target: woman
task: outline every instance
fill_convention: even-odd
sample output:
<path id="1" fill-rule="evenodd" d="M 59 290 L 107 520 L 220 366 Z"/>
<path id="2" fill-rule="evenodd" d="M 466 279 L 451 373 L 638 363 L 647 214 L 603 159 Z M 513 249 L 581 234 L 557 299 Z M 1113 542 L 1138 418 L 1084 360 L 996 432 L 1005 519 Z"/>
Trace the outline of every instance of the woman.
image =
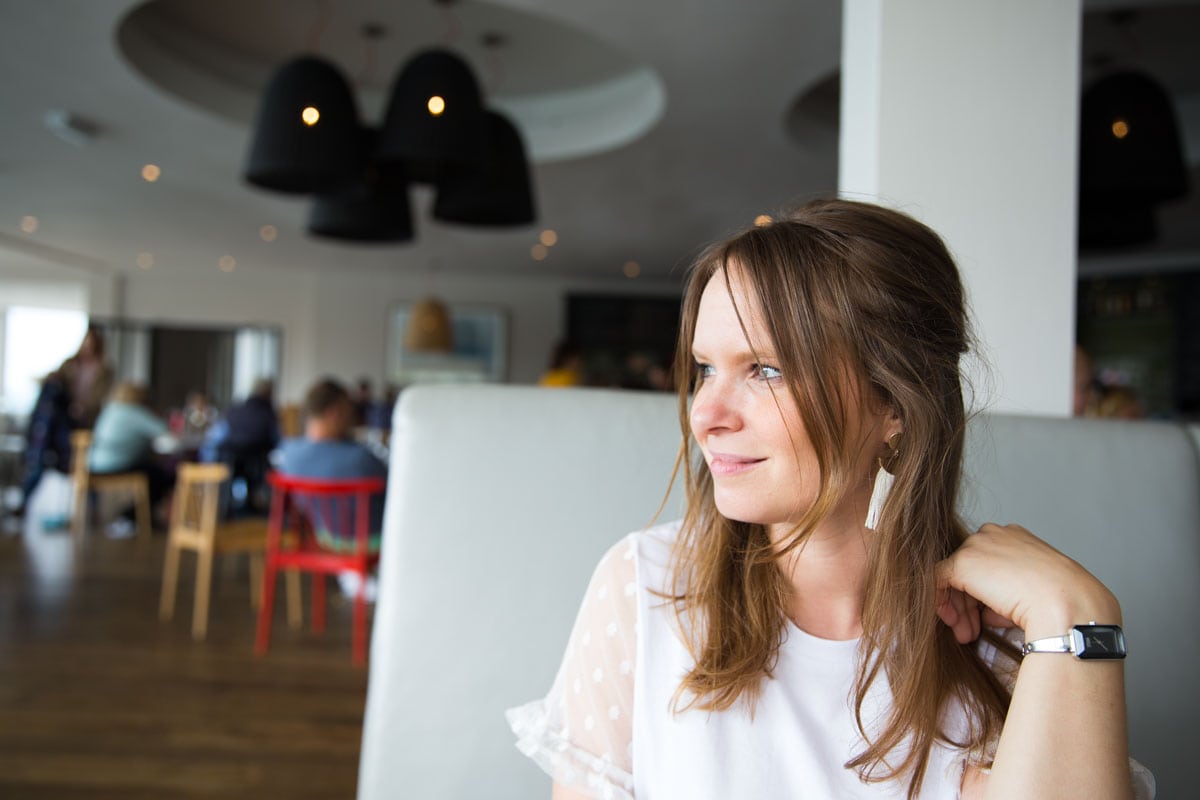
<path id="1" fill-rule="evenodd" d="M 59 371 L 67 385 L 69 400 L 69 410 L 74 428 L 86 429 L 93 427 L 100 411 L 113 386 L 114 371 L 105 358 L 105 343 L 100 329 L 89 326 L 77 352 L 62 363 Z"/>
<path id="2" fill-rule="evenodd" d="M 88 459 L 90 472 L 98 474 L 141 472 L 147 476 L 152 509 L 157 509 L 174 485 L 174 475 L 159 463 L 154 447 L 156 439 L 171 437 L 166 423 L 145 406 L 145 388 L 129 381 L 118 384 L 96 420 Z M 125 520 L 132 521 L 134 514 L 132 507 L 122 515 Z"/>
<path id="3" fill-rule="evenodd" d="M 550 696 L 509 713 L 520 747 L 554 776 L 554 798 L 1041 797 L 1062 792 L 1093 798 L 1131 796 L 1121 660 L 1084 660 L 1048 651 L 1077 624 L 1120 625 L 1120 604 L 1096 578 L 1019 526 L 986 525 L 969 538 L 955 512 L 965 425 L 959 361 L 970 343 L 962 284 L 943 242 L 928 228 L 897 212 L 849 201 L 822 201 L 709 248 L 694 265 L 685 294 L 677 370 L 694 378 L 679 397 L 688 501 L 684 520 L 628 536 L 598 565 Z M 1039 651 L 1019 660 L 1018 651 L 990 627 L 1021 629 Z M 1117 630 L 1102 627 L 1096 633 L 1117 650 Z M 1137 766 L 1139 789 L 1147 796 L 1153 781 Z"/>

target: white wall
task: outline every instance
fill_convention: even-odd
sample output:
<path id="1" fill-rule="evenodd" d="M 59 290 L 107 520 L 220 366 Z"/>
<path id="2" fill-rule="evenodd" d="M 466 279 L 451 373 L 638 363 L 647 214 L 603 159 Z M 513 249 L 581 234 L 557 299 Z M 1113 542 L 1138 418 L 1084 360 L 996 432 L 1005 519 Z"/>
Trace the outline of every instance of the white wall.
<path id="1" fill-rule="evenodd" d="M 282 401 L 299 400 L 312 380 L 327 373 L 348 382 L 364 374 L 381 381 L 385 367 L 386 326 L 389 314 L 397 303 L 417 300 L 433 292 L 448 302 L 499 306 L 507 310 L 510 329 L 509 382 L 533 383 L 545 368 L 552 346 L 565 332 L 565 296 L 572 292 L 593 292 L 677 295 L 680 286 L 669 282 L 572 280 L 556 276 L 517 277 L 405 275 L 398 272 L 338 267 L 322 271 L 287 272 L 276 268 L 256 274 L 240 269 L 228 275 L 209 268 L 188 276 L 156 271 L 124 273 L 122 279 L 76 272 L 66 277 L 86 286 L 92 314 L 109 317 L 123 307 L 125 319 L 179 323 L 276 326 L 283 331 L 283 360 L 278 396 Z"/>
<path id="2" fill-rule="evenodd" d="M 872 198 L 897 207 L 926 222 L 943 236 L 963 274 L 994 388 L 987 400 L 995 410 L 1067 415 L 1071 410 L 1076 268 L 1076 179 L 1081 9 L 1079 0 L 977 0 L 846 0 L 844 7 L 842 102 L 839 187 L 844 196 Z"/>

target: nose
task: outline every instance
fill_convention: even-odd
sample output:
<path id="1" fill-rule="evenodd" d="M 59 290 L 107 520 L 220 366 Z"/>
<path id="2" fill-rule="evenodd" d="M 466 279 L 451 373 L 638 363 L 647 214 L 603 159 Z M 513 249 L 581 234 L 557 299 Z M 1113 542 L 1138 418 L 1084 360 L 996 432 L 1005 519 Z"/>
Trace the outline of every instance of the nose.
<path id="1" fill-rule="evenodd" d="M 690 415 L 690 420 L 693 436 L 700 440 L 707 435 L 718 432 L 727 432 L 737 430 L 743 425 L 736 387 L 719 378 L 715 377 L 706 380 L 696 391 L 693 398 Z"/>

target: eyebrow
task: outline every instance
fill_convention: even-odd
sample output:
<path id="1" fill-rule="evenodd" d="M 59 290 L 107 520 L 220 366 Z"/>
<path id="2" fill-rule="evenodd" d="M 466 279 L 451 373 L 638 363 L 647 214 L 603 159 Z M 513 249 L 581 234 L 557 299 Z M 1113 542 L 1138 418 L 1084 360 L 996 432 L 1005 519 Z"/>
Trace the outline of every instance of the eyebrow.
<path id="1" fill-rule="evenodd" d="M 745 349 L 741 349 L 733 354 L 735 360 L 745 360 L 755 362 L 753 363 L 774 362 L 779 360 L 778 356 L 772 349 L 760 348 L 757 354 L 747 346 Z M 689 351 L 693 359 L 699 361 L 704 361 L 708 359 L 702 350 L 693 346 Z"/>

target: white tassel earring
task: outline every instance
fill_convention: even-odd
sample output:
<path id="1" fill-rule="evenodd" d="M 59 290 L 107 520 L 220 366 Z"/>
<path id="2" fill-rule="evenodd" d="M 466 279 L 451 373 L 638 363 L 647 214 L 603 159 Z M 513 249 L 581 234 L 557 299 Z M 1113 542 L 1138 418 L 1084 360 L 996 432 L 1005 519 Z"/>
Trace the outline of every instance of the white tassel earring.
<path id="1" fill-rule="evenodd" d="M 875 531 L 879 524 L 884 504 L 895 482 L 894 474 L 890 471 L 895 465 L 896 459 L 899 454 L 899 440 L 902 434 L 898 432 L 890 437 L 887 442 L 888 451 L 885 464 L 883 456 L 877 459 L 879 468 L 876 473 L 872 493 L 870 497 L 865 527 Z"/>

